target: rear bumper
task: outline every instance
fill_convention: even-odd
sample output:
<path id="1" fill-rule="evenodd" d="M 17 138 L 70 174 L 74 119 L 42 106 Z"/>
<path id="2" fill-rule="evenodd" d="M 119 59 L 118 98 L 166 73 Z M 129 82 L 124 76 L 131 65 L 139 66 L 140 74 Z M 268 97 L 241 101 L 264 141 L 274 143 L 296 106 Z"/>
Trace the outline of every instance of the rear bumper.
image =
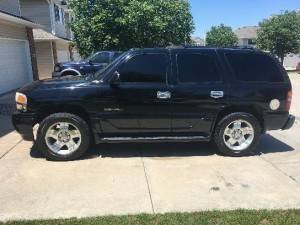
<path id="1" fill-rule="evenodd" d="M 287 130 L 291 128 L 294 125 L 295 121 L 295 117 L 292 115 L 286 114 L 282 114 L 280 115 L 276 115 L 268 116 L 264 117 L 264 134 L 266 131 L 275 130 Z"/>
<path id="2" fill-rule="evenodd" d="M 27 141 L 33 141 L 34 139 L 33 131 L 33 127 L 35 124 L 36 118 L 34 113 L 23 113 L 17 112 L 12 115 L 12 122 L 14 127 L 17 132 L 21 134 L 22 138 Z"/>
<path id="3" fill-rule="evenodd" d="M 295 116 L 291 115 L 290 114 L 286 123 L 282 129 L 283 130 L 288 130 L 289 129 L 294 125 L 295 121 Z"/>

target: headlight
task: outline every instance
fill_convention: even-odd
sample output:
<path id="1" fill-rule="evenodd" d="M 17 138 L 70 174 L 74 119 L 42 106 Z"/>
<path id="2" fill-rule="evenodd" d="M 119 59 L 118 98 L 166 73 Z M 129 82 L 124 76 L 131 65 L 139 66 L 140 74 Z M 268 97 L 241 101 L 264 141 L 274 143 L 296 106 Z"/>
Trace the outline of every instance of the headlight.
<path id="1" fill-rule="evenodd" d="M 24 94 L 17 92 L 15 96 L 16 106 L 19 111 L 26 112 L 27 110 L 27 98 Z"/>
<path id="2" fill-rule="evenodd" d="M 55 72 L 59 72 L 60 71 L 60 67 L 59 66 L 55 66 L 54 69 Z"/>

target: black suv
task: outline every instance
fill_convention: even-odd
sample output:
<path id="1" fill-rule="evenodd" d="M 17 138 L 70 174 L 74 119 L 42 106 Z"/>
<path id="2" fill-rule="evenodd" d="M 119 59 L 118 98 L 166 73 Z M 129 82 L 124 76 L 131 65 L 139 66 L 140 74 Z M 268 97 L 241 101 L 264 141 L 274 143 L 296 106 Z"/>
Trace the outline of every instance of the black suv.
<path id="1" fill-rule="evenodd" d="M 116 58 L 120 55 L 122 54 L 122 52 L 112 51 L 101 51 L 79 62 L 61 62 L 55 65 L 54 68 L 54 72 L 52 73 L 52 77 L 55 77 L 71 75 L 82 75 L 91 74 L 96 72 L 101 69 L 102 69 L 110 63 Z"/>
<path id="2" fill-rule="evenodd" d="M 24 87 L 16 94 L 18 112 L 13 115 L 12 120 L 16 130 L 27 140 L 34 140 L 32 128 L 35 124 L 39 124 L 36 140 L 40 150 L 49 158 L 53 160 L 73 160 L 83 155 L 91 143 L 115 142 L 186 141 L 214 141 L 220 151 L 227 155 L 234 156 L 243 156 L 253 151 L 258 143 L 260 135 L 268 130 L 289 129 L 294 125 L 295 117 L 289 114 L 292 95 L 292 88 L 288 75 L 275 57 L 269 54 L 254 49 L 193 47 L 172 47 L 166 48 L 132 50 L 124 53 L 102 70 L 93 75 L 85 77 L 67 77 L 38 81 Z"/>

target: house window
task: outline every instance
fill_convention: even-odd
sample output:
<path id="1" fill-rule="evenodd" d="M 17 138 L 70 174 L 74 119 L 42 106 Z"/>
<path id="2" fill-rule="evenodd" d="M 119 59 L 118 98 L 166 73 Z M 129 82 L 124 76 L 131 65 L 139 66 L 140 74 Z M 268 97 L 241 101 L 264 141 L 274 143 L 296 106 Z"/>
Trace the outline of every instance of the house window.
<path id="1" fill-rule="evenodd" d="M 54 10 L 55 16 L 55 20 L 59 22 L 64 23 L 64 19 L 62 7 L 61 9 L 58 5 L 54 4 Z"/>
<path id="2" fill-rule="evenodd" d="M 248 39 L 248 45 L 255 45 L 256 44 L 254 39 Z"/>

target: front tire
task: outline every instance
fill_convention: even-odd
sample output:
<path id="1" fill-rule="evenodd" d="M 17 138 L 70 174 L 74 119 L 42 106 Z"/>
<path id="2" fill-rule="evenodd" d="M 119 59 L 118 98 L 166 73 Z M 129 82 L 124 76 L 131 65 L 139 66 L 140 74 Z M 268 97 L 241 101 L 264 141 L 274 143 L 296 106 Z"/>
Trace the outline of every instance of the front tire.
<path id="1" fill-rule="evenodd" d="M 90 144 L 90 131 L 89 127 L 85 121 L 81 118 L 73 114 L 65 113 L 57 113 L 49 116 L 42 121 L 39 127 L 37 135 L 37 143 L 40 150 L 48 159 L 58 161 L 68 161 L 76 159 L 82 156 L 87 150 Z"/>
<path id="2" fill-rule="evenodd" d="M 248 113 L 241 112 L 237 112 L 226 116 L 219 122 L 215 130 L 214 135 L 214 142 L 219 150 L 226 155 L 235 157 L 244 156 L 249 154 L 253 152 L 258 144 L 261 133 L 261 128 L 259 123 L 256 118 L 252 115 Z"/>

